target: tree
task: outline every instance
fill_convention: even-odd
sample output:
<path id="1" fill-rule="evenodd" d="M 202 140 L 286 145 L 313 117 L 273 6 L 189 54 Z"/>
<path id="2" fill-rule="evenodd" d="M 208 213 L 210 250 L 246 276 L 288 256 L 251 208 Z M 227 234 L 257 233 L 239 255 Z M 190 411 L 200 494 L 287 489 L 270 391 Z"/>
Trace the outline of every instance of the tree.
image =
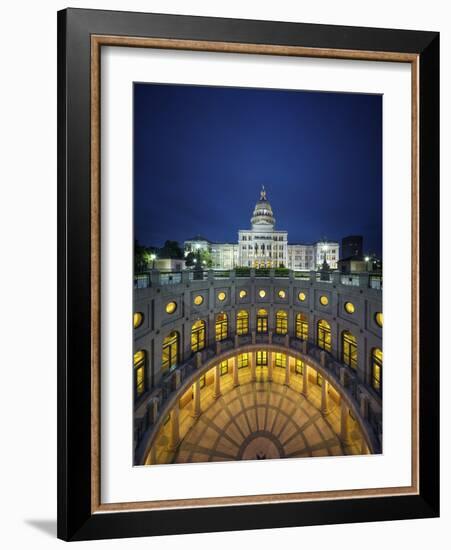
<path id="1" fill-rule="evenodd" d="M 160 250 L 158 254 L 160 258 L 171 259 L 183 259 L 183 252 L 179 245 L 178 241 L 167 240 L 164 245 Z"/>
<path id="2" fill-rule="evenodd" d="M 134 268 L 135 272 L 140 272 L 145 271 L 150 268 L 151 259 L 151 255 L 157 253 L 159 250 L 154 247 L 148 247 L 141 245 L 137 239 L 135 239 L 134 244 Z"/>

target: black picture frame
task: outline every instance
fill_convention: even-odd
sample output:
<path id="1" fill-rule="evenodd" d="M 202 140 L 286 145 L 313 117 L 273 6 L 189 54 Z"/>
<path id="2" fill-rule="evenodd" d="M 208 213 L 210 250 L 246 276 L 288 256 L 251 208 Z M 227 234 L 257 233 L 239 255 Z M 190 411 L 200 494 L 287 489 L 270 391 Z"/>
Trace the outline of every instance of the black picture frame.
<path id="1" fill-rule="evenodd" d="M 58 12 L 58 537 L 65 540 L 77 540 L 286 527 L 293 526 L 437 517 L 439 513 L 439 161 L 439 33 L 430 32 L 229 19 L 76 9 L 68 9 Z M 91 120 L 90 116 L 91 38 L 93 34 L 292 46 L 341 50 L 409 53 L 419 56 L 419 271 L 418 275 L 419 293 L 419 494 L 319 501 L 100 513 L 91 513 L 91 349 L 92 343 L 91 320 Z"/>

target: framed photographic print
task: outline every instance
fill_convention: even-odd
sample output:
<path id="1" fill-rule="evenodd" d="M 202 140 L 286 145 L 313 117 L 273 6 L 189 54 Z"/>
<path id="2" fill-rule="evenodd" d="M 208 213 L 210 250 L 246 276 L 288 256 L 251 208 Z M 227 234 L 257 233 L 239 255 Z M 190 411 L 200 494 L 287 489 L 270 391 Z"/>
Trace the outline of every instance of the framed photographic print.
<path id="1" fill-rule="evenodd" d="M 439 514 L 438 235 L 439 35 L 429 32 L 70 9 L 58 13 L 59 127 L 59 294 L 58 537 L 74 540 L 431 517 Z"/>

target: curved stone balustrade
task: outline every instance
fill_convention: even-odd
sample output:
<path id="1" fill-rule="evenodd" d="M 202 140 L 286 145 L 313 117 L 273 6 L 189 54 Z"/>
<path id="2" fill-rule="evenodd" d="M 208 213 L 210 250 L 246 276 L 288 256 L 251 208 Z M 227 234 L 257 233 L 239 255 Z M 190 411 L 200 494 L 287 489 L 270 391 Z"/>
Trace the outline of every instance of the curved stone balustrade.
<path id="1" fill-rule="evenodd" d="M 269 342 L 270 336 L 265 343 L 250 343 L 227 348 L 218 350 L 208 349 L 198 353 L 192 360 L 171 372 L 163 381 L 161 387 L 157 388 L 151 395 L 145 406 L 139 407 L 145 411 L 143 416 L 136 421 L 141 424 L 140 437 L 135 442 L 135 459 L 137 464 L 142 464 L 149 453 L 154 439 L 164 420 L 184 393 L 202 376 L 222 361 L 231 359 L 242 353 L 251 353 L 263 349 L 269 352 L 280 352 L 297 359 L 304 361 L 305 365 L 320 373 L 324 381 L 331 385 L 341 397 L 342 405 L 351 410 L 353 417 L 357 420 L 368 448 L 372 454 L 381 452 L 381 435 L 369 421 L 367 414 L 367 408 L 369 396 L 365 386 L 357 381 L 355 374 L 351 369 L 337 362 L 326 352 L 304 341 L 286 338 L 284 344 Z M 289 359 L 287 363 L 289 369 Z"/>

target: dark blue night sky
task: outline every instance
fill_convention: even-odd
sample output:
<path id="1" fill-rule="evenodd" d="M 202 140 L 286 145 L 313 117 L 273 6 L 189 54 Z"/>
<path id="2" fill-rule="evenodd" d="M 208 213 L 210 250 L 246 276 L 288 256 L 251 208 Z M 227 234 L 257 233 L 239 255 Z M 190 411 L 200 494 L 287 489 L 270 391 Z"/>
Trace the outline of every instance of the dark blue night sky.
<path id="1" fill-rule="evenodd" d="M 382 253 L 382 96 L 376 95 L 150 84 L 134 84 L 134 203 L 135 237 L 146 246 L 162 246 L 166 239 L 182 241 L 198 234 L 216 242 L 237 242 L 239 229 L 249 229 L 251 215 L 263 183 L 275 215 L 277 229 L 288 230 L 288 243 L 311 243 L 324 237 L 339 240 L 346 235 L 363 234 L 365 252 Z"/>

